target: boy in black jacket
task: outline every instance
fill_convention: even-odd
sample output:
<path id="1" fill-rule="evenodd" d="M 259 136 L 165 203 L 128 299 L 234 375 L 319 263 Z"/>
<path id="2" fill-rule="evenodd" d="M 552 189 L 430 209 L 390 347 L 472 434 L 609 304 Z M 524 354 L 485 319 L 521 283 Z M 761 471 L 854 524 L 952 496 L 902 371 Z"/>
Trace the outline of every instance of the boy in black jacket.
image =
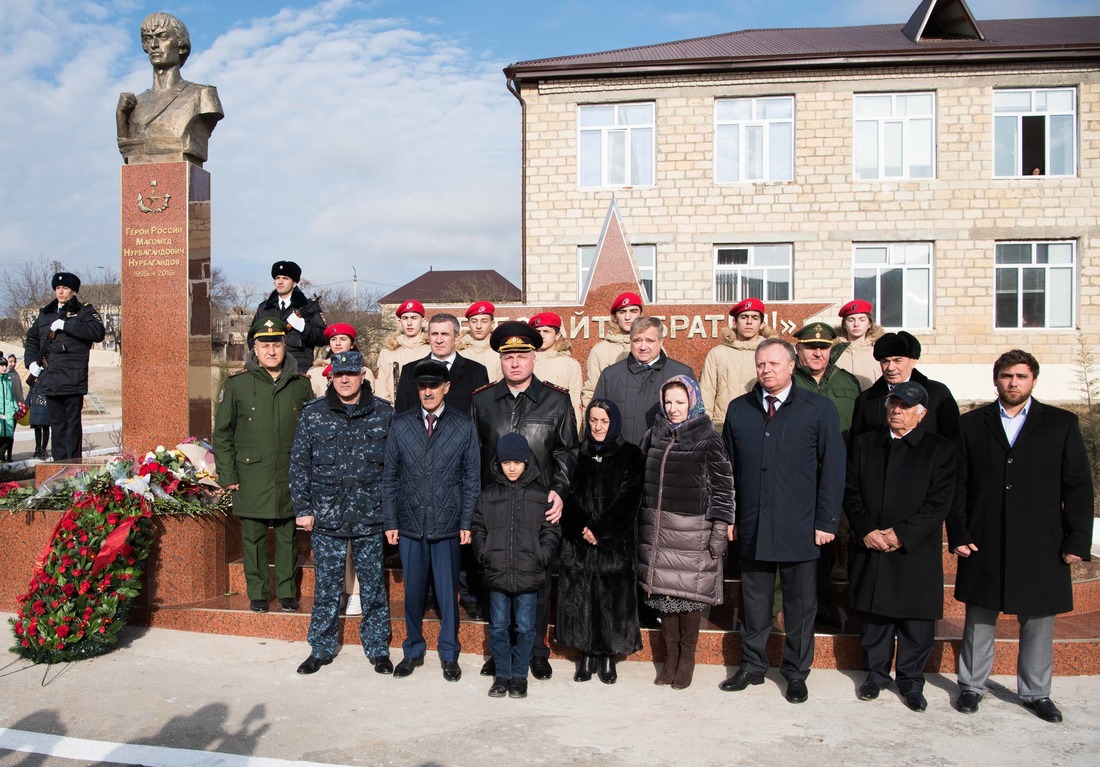
<path id="1" fill-rule="evenodd" d="M 484 570 L 490 601 L 490 646 L 496 671 L 488 696 L 522 698 L 527 696 L 527 677 L 535 635 L 535 616 L 538 590 L 545 578 L 546 570 L 560 543 L 560 527 L 545 520 L 548 490 L 539 483 L 539 468 L 522 433 L 508 433 L 498 440 L 496 454 L 491 470 L 493 481 L 482 490 L 472 521 L 472 538 L 476 555 Z M 514 647 L 508 633 L 515 613 L 516 637 Z"/>

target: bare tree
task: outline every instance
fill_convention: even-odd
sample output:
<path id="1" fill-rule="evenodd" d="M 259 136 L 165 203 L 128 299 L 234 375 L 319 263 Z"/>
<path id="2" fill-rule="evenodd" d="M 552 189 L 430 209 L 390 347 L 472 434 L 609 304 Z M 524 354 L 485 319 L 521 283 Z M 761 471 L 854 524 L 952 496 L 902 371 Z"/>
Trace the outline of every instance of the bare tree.
<path id="1" fill-rule="evenodd" d="M 4 270 L 0 280 L 0 296 L 4 301 L 7 315 L 18 319 L 25 332 L 33 322 L 38 308 L 46 304 L 53 297 L 50 283 L 53 273 L 61 269 L 61 264 L 48 258 L 45 254 L 38 254 Z"/>

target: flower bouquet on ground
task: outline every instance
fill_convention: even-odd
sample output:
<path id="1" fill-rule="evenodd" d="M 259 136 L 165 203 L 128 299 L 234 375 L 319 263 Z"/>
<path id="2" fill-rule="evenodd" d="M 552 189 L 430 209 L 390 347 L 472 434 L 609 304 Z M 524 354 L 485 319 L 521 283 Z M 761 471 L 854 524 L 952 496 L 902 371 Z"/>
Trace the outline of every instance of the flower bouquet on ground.
<path id="1" fill-rule="evenodd" d="M 66 473 L 50 480 L 20 505 L 30 509 L 67 509 L 35 563 L 28 591 L 19 597 L 19 612 L 11 621 L 16 641 L 12 651 L 36 663 L 53 663 L 87 658 L 107 652 L 117 642 L 132 603 L 141 590 L 144 564 L 153 543 L 153 515 L 196 515 L 226 513 L 232 498 L 216 489 L 212 463 L 206 464 L 210 446 L 192 441 L 171 449 L 159 446 L 140 461 L 119 457 L 92 471 Z"/>

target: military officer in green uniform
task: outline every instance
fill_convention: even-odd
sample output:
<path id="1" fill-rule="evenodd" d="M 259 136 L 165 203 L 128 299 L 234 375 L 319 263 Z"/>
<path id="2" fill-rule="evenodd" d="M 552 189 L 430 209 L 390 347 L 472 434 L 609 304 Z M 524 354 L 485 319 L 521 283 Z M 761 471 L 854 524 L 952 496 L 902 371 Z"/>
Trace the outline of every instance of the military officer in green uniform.
<path id="1" fill-rule="evenodd" d="M 275 593 L 284 612 L 298 610 L 295 579 L 298 558 L 294 541 L 295 519 L 289 487 L 289 456 L 300 412 L 313 393 L 307 377 L 299 373 L 295 359 L 286 353 L 285 324 L 269 317 L 256 320 L 249 332 L 254 345 L 247 358 L 244 369 L 229 376 L 219 395 L 213 437 L 219 485 L 233 492 L 233 511 L 241 523 L 244 568 L 251 610 L 266 613 L 270 598 L 267 551 L 267 530 L 272 526 L 275 536 Z"/>
<path id="2" fill-rule="evenodd" d="M 832 402 L 837 411 L 844 441 L 847 446 L 856 400 L 862 391 L 859 380 L 851 373 L 835 365 L 831 360 L 832 349 L 839 339 L 831 323 L 813 322 L 794 332 L 798 359 L 793 379 L 797 387 L 820 394 Z M 837 596 L 832 585 L 832 578 L 846 579 L 847 548 L 850 540 L 850 528 L 846 517 L 842 517 L 836 541 L 821 547 L 821 555 L 818 560 L 818 621 L 828 626 L 836 627 L 840 625 Z"/>

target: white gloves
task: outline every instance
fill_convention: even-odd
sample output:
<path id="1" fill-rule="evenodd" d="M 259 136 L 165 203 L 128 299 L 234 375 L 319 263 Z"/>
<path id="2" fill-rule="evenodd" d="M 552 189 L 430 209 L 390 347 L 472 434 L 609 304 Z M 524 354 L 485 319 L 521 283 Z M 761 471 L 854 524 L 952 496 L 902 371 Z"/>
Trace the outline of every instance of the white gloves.
<path id="1" fill-rule="evenodd" d="M 304 319 L 296 314 L 293 313 L 288 316 L 286 321 L 291 327 L 300 332 L 304 330 L 306 324 Z"/>
<path id="2" fill-rule="evenodd" d="M 60 331 L 64 329 L 65 320 L 61 319 L 57 319 L 52 323 L 50 327 L 51 331 Z"/>
<path id="3" fill-rule="evenodd" d="M 38 377 L 43 369 L 38 362 L 32 362 L 28 369 L 31 375 Z"/>

